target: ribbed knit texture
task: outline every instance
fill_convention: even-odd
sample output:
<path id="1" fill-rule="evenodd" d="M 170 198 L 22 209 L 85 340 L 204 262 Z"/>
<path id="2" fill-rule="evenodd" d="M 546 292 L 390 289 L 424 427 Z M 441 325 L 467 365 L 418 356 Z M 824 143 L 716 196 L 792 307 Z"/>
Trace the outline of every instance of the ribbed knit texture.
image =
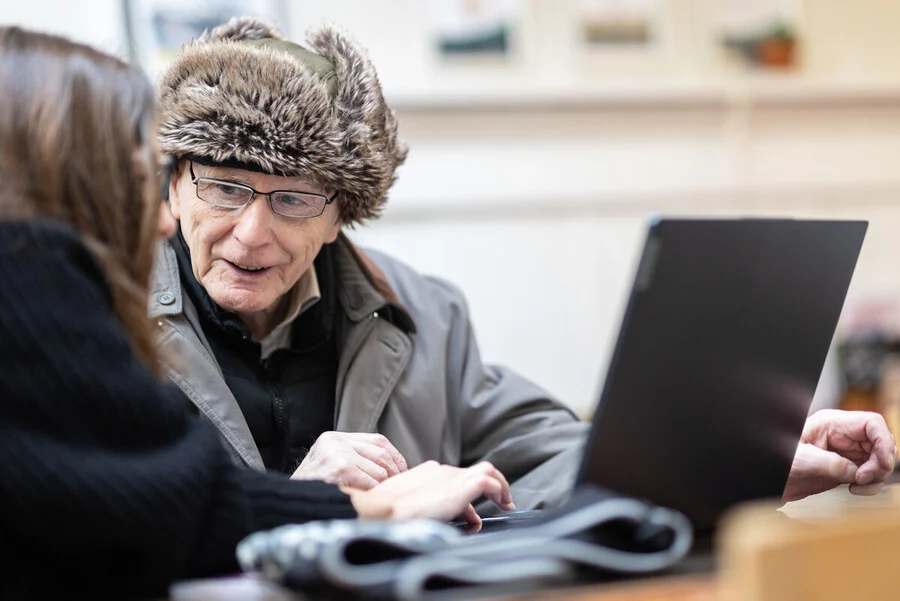
<path id="1" fill-rule="evenodd" d="M 312 519 L 355 517 L 349 498 L 332 486 L 241 470 L 233 465 L 211 425 L 189 417 L 180 394 L 160 384 L 132 353 L 123 330 L 113 314 L 107 283 L 97 262 L 70 227 L 49 221 L 0 223 L 0 562 L 0 599 L 81 597 L 119 599 L 164 596 L 172 580 L 236 572 L 235 543 L 252 531 Z"/>

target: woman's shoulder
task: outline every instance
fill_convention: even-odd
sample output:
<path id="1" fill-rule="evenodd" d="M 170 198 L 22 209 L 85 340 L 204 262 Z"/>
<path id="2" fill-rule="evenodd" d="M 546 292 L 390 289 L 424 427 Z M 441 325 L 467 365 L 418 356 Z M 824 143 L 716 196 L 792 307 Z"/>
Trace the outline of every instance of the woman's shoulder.
<path id="1" fill-rule="evenodd" d="M 84 240 L 80 233 L 71 225 L 62 221 L 48 218 L 0 220 L 0 253 L 11 254 L 26 250 L 33 251 L 63 249 L 68 247 L 79 248 L 85 248 Z"/>
<path id="2" fill-rule="evenodd" d="M 59 220 L 44 218 L 0 220 L 0 279 L 6 280 L 11 277 L 25 277 L 35 283 L 39 274 L 49 278 L 58 277 L 65 273 L 69 277 L 91 281 L 103 288 L 107 287 L 104 272 L 95 254 L 91 252 L 82 234 L 74 226 Z"/>

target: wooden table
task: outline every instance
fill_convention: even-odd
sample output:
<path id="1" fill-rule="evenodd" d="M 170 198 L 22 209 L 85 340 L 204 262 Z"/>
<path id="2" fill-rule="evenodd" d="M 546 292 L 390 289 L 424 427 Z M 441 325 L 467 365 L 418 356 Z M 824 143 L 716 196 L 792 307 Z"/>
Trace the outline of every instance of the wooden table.
<path id="1" fill-rule="evenodd" d="M 647 601 L 721 601 L 720 574 L 707 573 L 657 577 L 646 579 L 560 589 L 545 590 L 493 599 L 512 601 Z M 853 496 L 843 487 L 787 504 L 776 510 L 774 506 L 763 506 L 799 522 L 826 520 L 841 516 L 848 516 L 876 509 L 900 509 L 900 484 L 894 484 L 885 488 L 880 494 L 870 497 Z M 237 577 L 181 583 L 173 588 L 170 601 L 296 601 L 303 598 L 278 587 L 251 577 Z M 900 563 L 900 552 L 894 560 Z M 900 599 L 900 588 L 896 596 Z"/>
<path id="2" fill-rule="evenodd" d="M 716 601 L 716 582 L 712 576 L 681 576 L 683 577 L 662 578 L 653 582 L 640 581 L 626 584 L 594 585 L 569 589 L 541 591 L 507 598 L 511 601 L 543 601 L 551 599 L 557 601 Z"/>
<path id="3" fill-rule="evenodd" d="M 511 601 L 594 601 L 716 601 L 716 588 L 713 576 L 686 576 L 671 578 L 661 578 L 651 583 L 640 581 L 625 584 L 597 585 L 567 589 L 551 589 L 505 598 Z M 263 582 L 251 577 L 235 577 L 182 583 L 173 587 L 171 601 L 307 601 L 310 597 L 297 595 L 269 583 Z M 492 601 L 503 599 L 494 597 Z"/>

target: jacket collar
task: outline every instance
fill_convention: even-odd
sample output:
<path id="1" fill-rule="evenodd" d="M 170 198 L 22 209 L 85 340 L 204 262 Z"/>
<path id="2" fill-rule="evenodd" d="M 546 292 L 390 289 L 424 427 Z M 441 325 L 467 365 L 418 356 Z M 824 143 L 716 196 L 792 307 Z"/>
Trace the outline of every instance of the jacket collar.
<path id="1" fill-rule="evenodd" d="M 358 249 L 342 232 L 334 246 L 339 250 L 335 254 L 341 275 L 341 282 L 338 288 L 339 299 L 348 317 L 353 321 L 358 322 L 375 312 L 380 312 L 381 316 L 391 322 L 406 333 L 416 333 L 416 325 L 408 310 L 404 307 L 382 271 L 369 257 Z"/>
<path id="2" fill-rule="evenodd" d="M 181 292 L 191 300 L 197 309 L 201 321 L 213 325 L 220 330 L 245 339 L 250 336 L 249 327 L 235 314 L 223 309 L 214 302 L 203 287 L 194 276 L 188 246 L 179 230 L 170 240 L 170 246 L 175 252 L 180 272 Z"/>
<path id="3" fill-rule="evenodd" d="M 357 248 L 344 234 L 340 233 L 334 246 L 340 277 L 337 287 L 338 298 L 347 316 L 351 321 L 359 322 L 376 312 L 406 333 L 416 333 L 416 327 L 413 318 L 402 304 L 384 274 L 371 259 Z M 181 284 L 177 257 L 171 241 L 164 241 L 157 250 L 154 268 L 151 276 L 148 314 L 151 319 L 180 314 L 183 310 L 183 299 L 184 291 Z"/>
<path id="4" fill-rule="evenodd" d="M 155 254 L 154 265 L 151 273 L 148 306 L 148 316 L 152 319 L 157 319 L 161 317 L 181 314 L 183 310 L 183 301 L 179 273 L 178 261 L 174 249 L 169 241 L 163 241 L 159 245 Z"/>

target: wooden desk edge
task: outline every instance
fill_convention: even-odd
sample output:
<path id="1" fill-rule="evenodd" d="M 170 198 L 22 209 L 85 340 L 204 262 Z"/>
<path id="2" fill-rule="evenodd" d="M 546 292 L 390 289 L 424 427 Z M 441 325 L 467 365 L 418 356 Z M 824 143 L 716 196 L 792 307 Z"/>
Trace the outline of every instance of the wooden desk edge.
<path id="1" fill-rule="evenodd" d="M 542 601 L 551 599 L 558 601 L 715 601 L 717 594 L 717 580 L 713 574 L 662 577 L 654 579 L 605 584 L 594 584 L 566 589 L 551 589 L 509 597 L 504 601 Z"/>

